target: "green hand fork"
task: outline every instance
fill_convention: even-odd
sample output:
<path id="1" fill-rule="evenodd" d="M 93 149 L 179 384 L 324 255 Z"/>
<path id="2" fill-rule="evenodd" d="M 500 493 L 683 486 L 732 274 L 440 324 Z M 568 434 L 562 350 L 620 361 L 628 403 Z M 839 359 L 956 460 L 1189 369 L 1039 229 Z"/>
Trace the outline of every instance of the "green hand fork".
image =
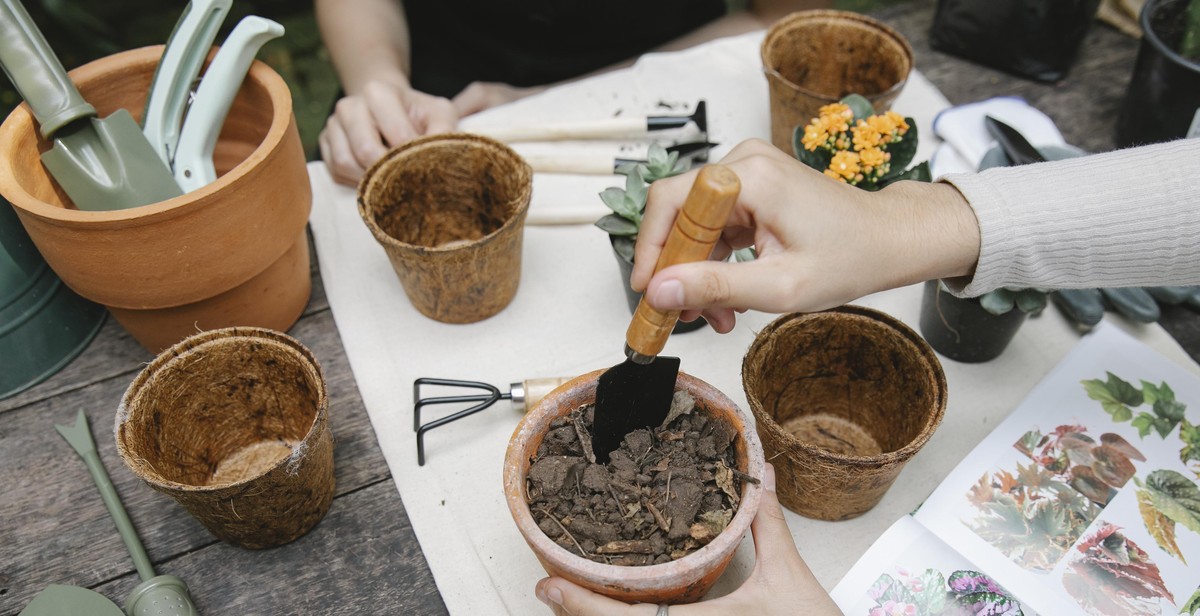
<path id="1" fill-rule="evenodd" d="M 186 584 L 178 577 L 166 575 L 156 576 L 150 560 L 98 455 L 84 412 L 80 409 L 74 426 L 55 425 L 56 429 L 82 458 L 134 562 L 142 581 L 133 591 L 126 604 L 126 612 L 129 616 L 156 615 L 178 616 L 193 615 L 198 613 L 191 600 Z"/>

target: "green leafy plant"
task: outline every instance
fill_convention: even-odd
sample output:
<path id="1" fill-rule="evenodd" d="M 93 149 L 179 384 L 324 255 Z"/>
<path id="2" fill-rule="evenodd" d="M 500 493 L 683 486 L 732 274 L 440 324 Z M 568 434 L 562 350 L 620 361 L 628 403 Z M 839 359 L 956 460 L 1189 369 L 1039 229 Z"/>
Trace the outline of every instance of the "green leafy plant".
<path id="1" fill-rule="evenodd" d="M 1161 469 L 1150 473 L 1144 481 L 1133 478 L 1139 488 L 1137 495 L 1139 509 L 1148 532 L 1162 549 L 1186 564 L 1186 560 L 1175 542 L 1176 524 L 1180 524 L 1194 532 L 1200 533 L 1200 487 L 1183 475 L 1173 470 Z"/>
<path id="2" fill-rule="evenodd" d="M 647 161 L 643 163 L 628 163 L 617 169 L 617 173 L 627 176 L 624 188 L 610 187 L 600 193 L 601 201 L 614 212 L 599 219 L 594 225 L 610 234 L 614 248 L 622 257 L 633 261 L 634 247 L 643 217 L 649 187 L 652 182 L 681 173 L 687 166 L 679 161 L 677 152 L 668 153 L 664 147 L 654 143 L 649 149 Z"/>
<path id="3" fill-rule="evenodd" d="M 1045 290 L 1031 288 L 1021 289 L 998 288 L 982 295 L 978 299 L 982 308 L 993 315 L 1001 315 L 1011 311 L 1014 307 L 1028 314 L 1039 314 L 1047 304 L 1047 294 Z"/>

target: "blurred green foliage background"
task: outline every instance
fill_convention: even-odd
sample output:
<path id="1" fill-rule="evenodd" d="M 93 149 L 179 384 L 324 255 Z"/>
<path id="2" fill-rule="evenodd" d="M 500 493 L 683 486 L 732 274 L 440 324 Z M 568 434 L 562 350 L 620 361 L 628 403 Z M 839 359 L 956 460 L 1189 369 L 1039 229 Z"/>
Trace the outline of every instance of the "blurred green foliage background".
<path id="1" fill-rule="evenodd" d="M 51 47 L 68 70 L 97 58 L 128 49 L 165 43 L 187 2 L 180 0 L 113 0 L 105 3 L 92 0 L 23 0 L 24 5 L 47 39 Z M 285 27 L 286 35 L 265 45 L 258 57 L 279 72 L 291 89 L 299 129 L 306 153 L 310 159 L 315 156 L 317 136 L 340 88 L 314 19 L 311 0 L 238 0 L 234 5 L 217 39 L 221 42 L 242 16 L 257 15 L 278 21 Z M 907 0 L 834 0 L 837 8 L 865 12 Z M 0 117 L 5 117 L 21 99 L 4 76 L 0 74 Z"/>

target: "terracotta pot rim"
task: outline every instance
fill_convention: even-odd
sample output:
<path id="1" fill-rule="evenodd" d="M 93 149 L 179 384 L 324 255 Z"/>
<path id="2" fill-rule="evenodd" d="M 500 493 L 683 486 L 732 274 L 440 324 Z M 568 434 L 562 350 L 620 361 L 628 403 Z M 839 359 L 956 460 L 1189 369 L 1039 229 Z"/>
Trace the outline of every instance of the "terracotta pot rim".
<path id="1" fill-rule="evenodd" d="M 390 150 L 365 172 L 358 186 L 356 199 L 360 216 L 378 242 L 386 246 L 409 252 L 440 254 L 446 254 L 477 248 L 492 242 L 512 227 L 523 223 L 531 203 L 533 169 L 517 152 L 502 142 L 480 135 L 465 133 L 445 133 L 418 138 Z M 433 247 L 407 243 L 393 237 L 385 232 L 376 222 L 374 212 L 364 201 L 363 195 L 382 168 L 401 158 L 409 157 L 423 150 L 430 149 L 449 144 L 467 144 L 473 147 L 495 151 L 516 163 L 516 171 L 522 190 L 506 203 L 516 203 L 516 210 L 500 227 L 478 239 L 448 247 Z"/>
<path id="2" fill-rule="evenodd" d="M 130 407 L 137 402 L 150 380 L 171 363 L 225 342 L 254 341 L 274 345 L 298 356 L 314 376 L 317 402 L 311 425 L 299 443 L 304 444 L 313 443 L 324 425 L 328 423 L 328 397 L 324 372 L 312 351 L 291 336 L 268 328 L 237 326 L 204 331 L 185 338 L 160 353 L 142 369 L 128 387 L 120 402 L 114 423 L 114 434 L 119 455 L 137 476 L 159 490 L 182 491 L 193 494 L 221 492 L 227 490 L 236 490 L 291 463 L 291 456 L 286 457 L 257 475 L 234 483 L 198 486 L 165 479 L 149 465 L 142 462 L 142 458 L 130 449 L 125 440 L 123 427 L 130 417 Z"/>
<path id="3" fill-rule="evenodd" d="M 94 211 L 51 206 L 29 194 L 13 175 L 10 164 L 0 159 L 0 184 L 9 188 L 8 200 L 23 211 L 55 225 L 70 227 L 85 225 L 100 229 L 110 226 L 127 227 L 132 223 L 143 225 L 182 214 L 193 206 L 206 203 L 208 197 L 254 171 L 282 142 L 292 121 L 292 100 L 289 88 L 281 76 L 263 62 L 257 60 L 252 63 L 246 79 L 258 82 L 269 92 L 273 110 L 271 124 L 262 141 L 246 159 L 208 185 L 164 201 L 120 210 Z M 68 76 L 77 83 L 103 78 L 117 65 L 158 64 L 164 45 L 154 45 L 116 53 L 93 61 L 69 71 Z M 0 125 L 0 140 L 10 140 L 23 131 L 37 131 L 36 124 L 27 103 L 21 103 Z"/>
<path id="4" fill-rule="evenodd" d="M 633 591 L 646 591 L 654 589 L 654 584 L 699 569 L 707 569 L 732 554 L 742 540 L 758 510 L 762 494 L 762 486 L 744 481 L 741 504 L 726 529 L 710 543 L 683 558 L 666 563 L 642 566 L 621 566 L 595 562 L 577 555 L 555 543 L 536 525 L 525 499 L 525 473 L 530 461 L 523 459 L 523 443 L 533 436 L 529 423 L 551 412 L 554 400 L 579 387 L 592 387 L 605 370 L 601 369 L 577 377 L 565 383 L 548 395 L 523 417 L 513 434 L 505 456 L 504 485 L 508 507 L 522 535 L 540 557 L 544 556 L 579 577 L 606 586 L 624 588 Z M 734 426 L 744 440 L 747 452 L 747 474 L 761 479 L 765 468 L 765 460 L 760 439 L 750 426 L 744 413 L 723 393 L 700 379 L 680 372 L 679 379 L 686 387 L 703 391 L 712 399 L 733 410 Z"/>
<path id="5" fill-rule="evenodd" d="M 811 97 L 836 102 L 840 98 L 811 90 L 793 82 L 779 72 L 769 58 L 769 53 L 776 39 L 785 32 L 800 24 L 820 22 L 850 24 L 865 30 L 874 30 L 897 45 L 903 53 L 909 69 L 908 73 L 894 85 L 886 90 L 868 95 L 862 94 L 868 98 L 882 98 L 900 91 L 905 85 L 914 65 L 914 53 L 911 45 L 904 36 L 887 24 L 870 16 L 858 13 L 833 9 L 816 9 L 795 12 L 779 20 L 769 29 L 760 46 L 760 57 L 763 71 L 769 78 L 773 77 L 781 85 Z"/>
<path id="6" fill-rule="evenodd" d="M 748 402 L 755 417 L 757 430 L 765 430 L 791 448 L 803 451 L 807 455 L 842 466 L 859 467 L 882 467 L 911 459 L 930 439 L 943 419 L 947 402 L 948 386 L 943 369 L 934 352 L 919 334 L 898 319 L 881 311 L 857 305 L 845 305 L 831 310 L 812 313 L 791 313 L 780 316 L 762 329 L 748 350 L 743 362 L 743 382 Z M 851 455 L 832 452 L 800 440 L 786 430 L 765 411 L 747 382 L 747 364 L 766 339 L 785 326 L 806 321 L 824 320 L 834 315 L 880 326 L 898 334 L 911 345 L 927 368 L 935 389 L 936 407 L 926 420 L 919 433 L 902 448 L 870 456 Z"/>

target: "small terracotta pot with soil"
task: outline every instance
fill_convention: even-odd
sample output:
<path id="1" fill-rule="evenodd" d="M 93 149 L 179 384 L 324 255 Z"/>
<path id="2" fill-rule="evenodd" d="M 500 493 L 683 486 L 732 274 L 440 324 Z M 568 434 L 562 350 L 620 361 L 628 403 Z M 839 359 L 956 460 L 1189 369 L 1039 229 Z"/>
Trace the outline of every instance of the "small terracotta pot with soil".
<path id="1" fill-rule="evenodd" d="M 590 424 L 600 370 L 573 379 L 549 394 L 523 418 L 510 442 L 505 459 L 504 486 L 509 507 L 519 530 L 547 572 L 613 598 L 629 602 L 684 603 L 699 600 L 720 577 L 749 528 L 760 501 L 764 460 L 762 448 L 747 419 L 734 403 L 710 385 L 680 372 L 671 416 L 656 430 L 639 430 L 628 435 L 607 465 L 596 464 L 590 454 Z"/>
<path id="2" fill-rule="evenodd" d="M 902 89 L 914 64 L 912 47 L 903 36 L 879 20 L 858 13 L 833 10 L 810 10 L 796 12 L 777 21 L 768 31 L 761 45 L 762 64 L 769 86 L 772 144 L 786 152 L 792 154 L 793 132 L 797 126 L 805 126 L 818 115 L 821 107 L 835 102 L 852 93 L 861 95 L 870 100 L 877 114 L 887 111 Z"/>
<path id="3" fill-rule="evenodd" d="M 518 154 L 504 144 L 482 136 L 463 134 L 443 134 L 417 139 L 390 151 L 367 171 L 358 188 L 359 213 L 377 241 L 382 245 L 411 302 L 423 315 L 446 323 L 470 323 L 486 319 L 504 309 L 515 295 L 520 279 L 523 231 L 532 191 L 532 169 Z"/>
<path id="4" fill-rule="evenodd" d="M 332 501 L 334 488 L 333 449 L 324 376 L 316 359 L 300 342 L 284 334 L 260 328 L 230 328 L 195 334 L 157 356 L 135 379 L 125 393 L 117 414 L 115 429 L 118 453 L 129 468 L 154 488 L 173 497 L 219 539 L 244 548 L 257 549 L 283 545 L 305 534 L 324 517 Z"/>
<path id="5" fill-rule="evenodd" d="M 940 423 L 946 406 L 947 388 L 943 369 L 928 344 L 905 324 L 881 312 L 857 306 L 846 306 L 826 312 L 782 315 L 758 334 L 743 360 L 743 383 L 767 457 L 775 464 L 779 500 L 789 509 L 807 517 L 826 520 L 842 520 L 860 516 L 878 503 L 909 459 L 923 447 Z"/>
<path id="6" fill-rule="evenodd" d="M 175 198 L 139 207 L 112 211 L 81 211 L 75 207 L 48 174 L 38 156 L 51 145 L 42 138 L 27 105 L 20 105 L 0 126 L 0 192 L 13 204 L 21 221 L 48 264 L 69 287 L 83 297 L 108 307 L 116 319 L 144 346 L 155 353 L 198 330 L 241 325 L 286 330 L 297 320 L 307 303 L 312 286 L 305 229 L 311 205 L 311 191 L 288 86 L 278 74 L 262 62 L 254 62 L 236 97 L 215 146 L 214 163 L 219 177 L 213 183 Z M 159 45 L 115 54 L 77 68 L 68 74 L 102 118 L 123 107 L 138 119 L 163 48 Z"/>

